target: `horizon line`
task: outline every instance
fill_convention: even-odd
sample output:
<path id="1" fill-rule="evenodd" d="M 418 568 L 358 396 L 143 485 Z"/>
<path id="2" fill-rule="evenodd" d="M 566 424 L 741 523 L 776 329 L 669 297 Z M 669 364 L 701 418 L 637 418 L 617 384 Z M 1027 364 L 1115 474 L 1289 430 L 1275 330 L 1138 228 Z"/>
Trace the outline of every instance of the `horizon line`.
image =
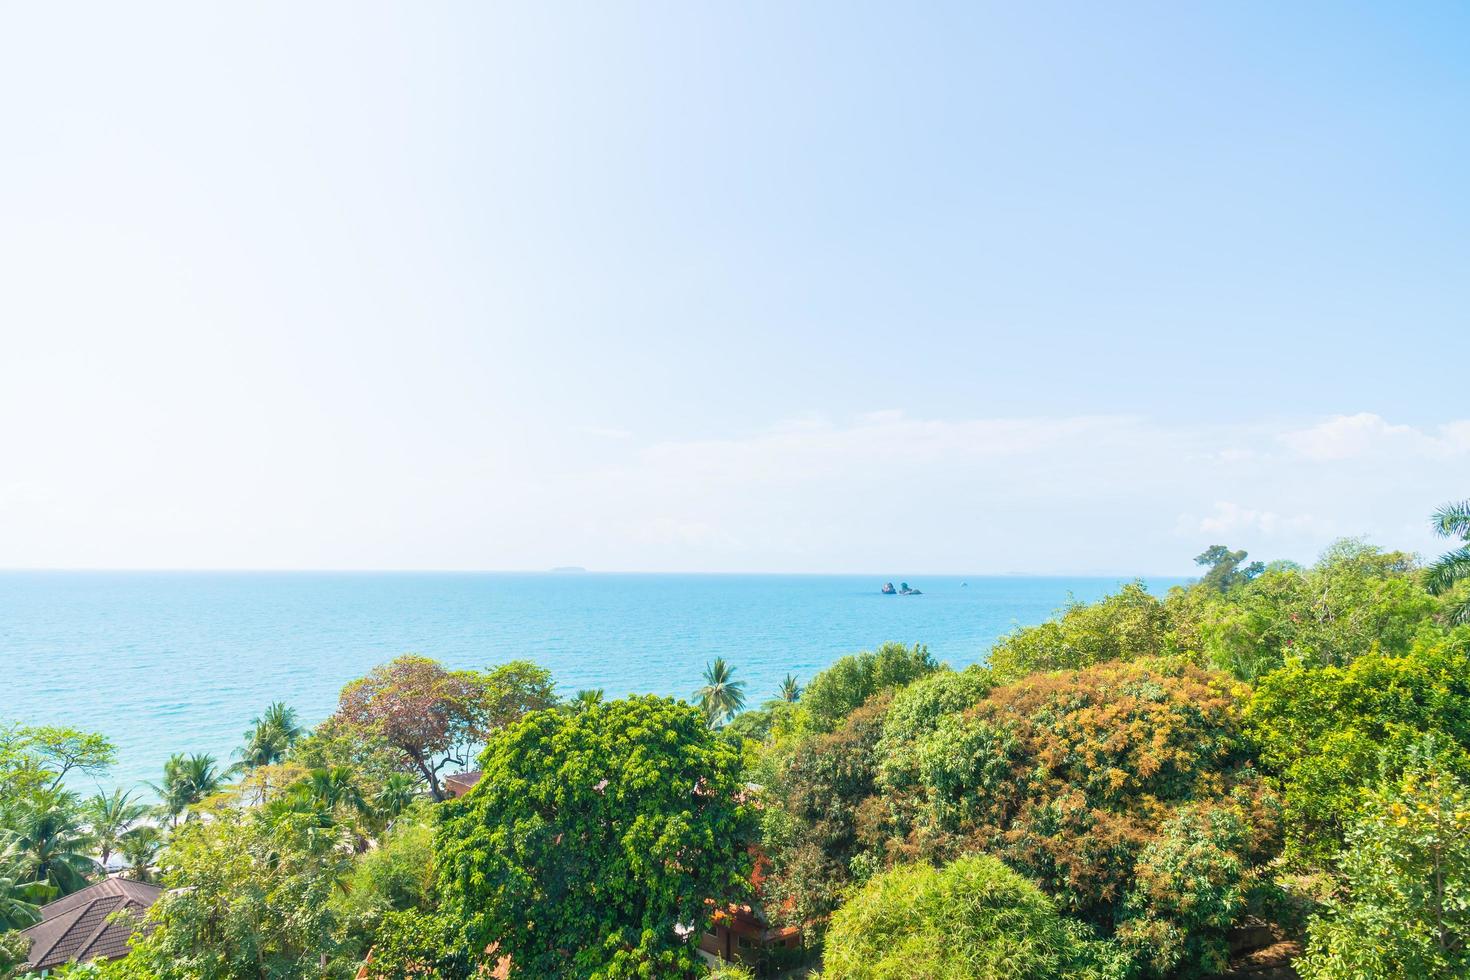
<path id="1" fill-rule="evenodd" d="M 313 567 L 309 568 L 199 566 L 195 567 L 59 566 L 0 566 L 0 574 L 36 573 L 84 574 L 288 574 L 511 575 L 615 575 L 748 576 L 813 576 L 870 577 L 885 580 L 896 577 L 890 572 L 815 570 L 801 571 L 760 571 L 738 570 L 710 571 L 614 569 L 592 569 L 579 566 L 560 566 L 529 568 L 390 568 Z M 1025 571 L 981 572 L 920 571 L 902 573 L 909 578 L 925 576 L 940 578 L 1105 578 L 1136 579 L 1192 579 L 1200 576 L 1157 572 L 1067 571 L 1029 572 Z"/>

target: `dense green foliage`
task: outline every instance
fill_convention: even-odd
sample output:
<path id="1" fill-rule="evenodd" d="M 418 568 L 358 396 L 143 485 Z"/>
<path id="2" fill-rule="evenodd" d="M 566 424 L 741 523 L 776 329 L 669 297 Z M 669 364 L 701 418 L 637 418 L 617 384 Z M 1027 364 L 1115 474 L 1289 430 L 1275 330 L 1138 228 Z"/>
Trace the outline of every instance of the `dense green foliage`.
<path id="1" fill-rule="evenodd" d="M 902 865 L 873 877 L 836 913 L 827 937 L 824 976 L 829 980 L 1053 980 L 1057 978 L 1106 975 L 1097 961 L 1106 957 L 1091 940 L 1068 927 L 1051 902 L 1040 890 L 994 858 L 977 855 L 959 859 L 939 870 L 926 864 Z"/>
<path id="2" fill-rule="evenodd" d="M 938 669 L 938 664 L 923 645 L 907 647 L 899 643 L 885 643 L 874 651 L 843 657 L 815 677 L 807 687 L 800 700 L 808 724 L 816 731 L 830 731 L 839 725 L 844 717 L 877 693 L 904 685 Z"/>
<path id="3" fill-rule="evenodd" d="M 465 800 L 447 805 L 438 847 L 442 910 L 470 952 L 494 946 L 528 976 L 605 978 L 690 976 L 697 973 L 691 938 L 711 919 L 707 898 L 740 896 L 749 826 L 739 795 L 739 755 L 710 730 L 703 712 L 667 699 L 640 697 L 597 705 L 576 713 L 537 711 L 491 738 L 479 760 L 484 776 Z"/>
<path id="4" fill-rule="evenodd" d="M 1311 924 L 1309 952 L 1300 967 L 1305 980 L 1388 980 L 1405 977 L 1462 977 L 1470 974 L 1470 784 L 1438 765 L 1433 744 L 1426 742 L 1428 749 L 1401 777 L 1370 794 L 1349 836 L 1340 860 L 1344 889 Z"/>
<path id="5" fill-rule="evenodd" d="M 1224 974 L 1242 942 L 1293 952 L 1306 980 L 1449 978 L 1470 974 L 1470 624 L 1461 625 L 1470 591 L 1460 548 L 1425 569 L 1412 556 L 1343 540 L 1312 565 L 1249 562 L 1246 553 L 1215 545 L 1199 556 L 1202 580 L 1155 597 L 1139 582 L 1000 638 L 985 665 L 951 671 L 920 646 L 891 643 L 837 660 L 804 687 L 791 675 L 752 711 L 730 663 L 712 662 L 692 705 L 652 696 L 610 701 L 594 690 L 560 701 L 548 672 L 523 660 L 485 671 L 453 671 L 423 657 L 401 657 L 345 687 L 337 712 L 309 732 L 283 702 L 252 719 L 231 765 L 188 751 L 169 759 L 150 810 L 124 789 L 81 799 L 68 787 L 105 776 L 116 752 L 103 736 L 62 728 L 0 728 L 0 977 L 18 956 L 17 935 L 44 902 L 100 878 L 102 860 L 122 856 L 128 875 L 168 885 L 129 959 L 74 975 L 137 978 L 464 978 L 750 977 L 742 967 L 707 970 L 693 947 L 726 903 L 745 903 L 773 924 L 798 925 L 825 978 L 1077 977 L 1087 980 L 1178 980 Z M 450 801 L 441 775 L 477 763 L 484 775 L 467 797 Z M 1445 536 L 1465 540 L 1470 523 L 1456 504 L 1434 517 Z"/>

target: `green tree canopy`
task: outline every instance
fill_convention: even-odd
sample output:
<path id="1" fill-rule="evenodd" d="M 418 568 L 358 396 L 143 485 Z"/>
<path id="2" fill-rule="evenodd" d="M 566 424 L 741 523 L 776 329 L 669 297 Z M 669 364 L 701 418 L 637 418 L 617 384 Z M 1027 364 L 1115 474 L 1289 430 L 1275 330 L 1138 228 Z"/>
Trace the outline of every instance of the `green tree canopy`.
<path id="1" fill-rule="evenodd" d="M 1065 923 L 1047 895 L 993 857 L 976 855 L 959 859 L 941 869 L 925 864 L 899 866 L 873 877 L 836 912 L 826 939 L 823 976 L 829 980 L 1050 980 L 1088 975 L 1090 963 L 1105 956 L 1099 944 Z"/>
<path id="2" fill-rule="evenodd" d="M 1414 764 L 1393 781 L 1369 794 L 1339 861 L 1345 887 L 1310 925 L 1308 954 L 1297 965 L 1304 980 L 1395 980 L 1408 977 L 1439 980 L 1470 976 L 1470 784 L 1439 764 L 1431 741 Z"/>
<path id="3" fill-rule="evenodd" d="M 877 693 L 902 686 L 938 669 L 939 665 L 921 643 L 908 647 L 900 643 L 889 642 L 872 651 L 842 657 L 812 679 L 800 700 L 811 728 L 817 731 L 831 731 L 839 725 L 847 715 Z"/>
<path id="4" fill-rule="evenodd" d="M 1142 582 L 1135 582 L 1094 604 L 1072 603 L 1062 610 L 1061 615 L 1037 626 L 1020 628 L 1003 637 L 991 651 L 988 664 L 999 681 L 1015 680 L 1032 673 L 1056 670 L 1074 670 L 1105 662 L 1159 656 L 1166 651 L 1170 622 L 1164 604 L 1148 593 Z"/>
<path id="5" fill-rule="evenodd" d="M 668 699 L 639 697 L 593 705 L 575 714 L 557 711 L 535 712 L 491 737 L 479 761 L 484 775 L 470 795 L 448 804 L 436 845 L 443 913 L 468 950 L 477 953 L 496 943 L 526 975 L 550 978 L 680 977 L 697 973 L 693 941 L 712 914 L 708 900 L 737 896 L 745 879 L 750 826 L 740 795 L 738 754 L 710 730 L 700 710 Z"/>
<path id="6" fill-rule="evenodd" d="M 1206 589 L 1222 592 L 1251 580 L 1265 571 L 1265 565 L 1259 561 L 1243 566 L 1248 553 L 1243 550 L 1233 552 L 1223 545 L 1213 545 L 1194 559 L 1196 564 L 1208 568 L 1200 583 Z"/>
<path id="7" fill-rule="evenodd" d="M 1363 792 L 1383 779 L 1393 777 L 1407 747 L 1426 735 L 1437 736 L 1445 751 L 1470 751 L 1470 628 L 1462 627 L 1449 637 L 1426 637 L 1400 657 L 1371 653 L 1343 666 L 1314 666 L 1296 659 L 1262 679 L 1247 707 L 1246 718 L 1260 749 L 1260 762 L 1281 779 L 1285 792 L 1288 838 L 1299 856 L 1319 861 L 1333 855 L 1347 827 L 1355 820 Z"/>

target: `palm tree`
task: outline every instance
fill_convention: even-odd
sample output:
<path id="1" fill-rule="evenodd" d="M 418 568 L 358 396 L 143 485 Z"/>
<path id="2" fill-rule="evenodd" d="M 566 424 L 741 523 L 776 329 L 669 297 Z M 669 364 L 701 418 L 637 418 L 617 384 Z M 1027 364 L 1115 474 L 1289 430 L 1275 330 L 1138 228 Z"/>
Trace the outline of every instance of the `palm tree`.
<path id="1" fill-rule="evenodd" d="M 779 700 L 788 703 L 794 703 L 798 701 L 802 691 L 802 687 L 794 675 L 788 674 L 783 680 L 778 690 Z"/>
<path id="2" fill-rule="evenodd" d="M 579 690 L 576 694 L 568 703 L 569 709 L 574 713 L 580 713 L 598 705 L 602 703 L 604 698 L 604 690 L 599 689 L 587 689 Z"/>
<path id="3" fill-rule="evenodd" d="M 1427 584 L 1430 592 L 1437 595 L 1451 591 L 1461 581 L 1470 580 L 1470 500 L 1445 505 L 1434 514 L 1431 523 L 1438 536 L 1465 542 L 1460 547 L 1445 554 L 1428 567 Z M 1470 597 L 1453 602 L 1448 612 L 1449 620 L 1456 625 L 1470 622 Z"/>
<path id="4" fill-rule="evenodd" d="M 161 799 L 160 810 L 176 826 L 179 818 L 193 806 L 223 788 L 226 775 L 219 770 L 216 760 L 212 755 L 197 753 L 187 756 L 180 753 L 172 755 L 165 765 L 163 785 L 150 784 Z"/>
<path id="5" fill-rule="evenodd" d="M 386 777 L 382 786 L 372 799 L 371 808 L 379 820 L 386 825 L 403 813 L 419 796 L 419 780 L 409 773 L 392 773 Z"/>
<path id="6" fill-rule="evenodd" d="M 98 871 L 98 865 L 89 854 L 90 836 L 84 828 L 74 794 L 47 792 L 18 810 L 8 835 L 5 854 L 9 862 L 18 863 L 29 881 L 50 883 L 64 896 L 86 886 L 89 877 Z"/>
<path id="7" fill-rule="evenodd" d="M 134 880 L 145 882 L 153 880 L 152 867 L 162 846 L 162 835 L 158 828 L 150 825 L 140 825 L 130 830 L 120 838 L 119 851 L 128 866 L 123 875 Z"/>
<path id="8" fill-rule="evenodd" d="M 53 898 L 57 889 L 45 882 L 27 881 L 22 861 L 0 855 L 0 932 L 24 928 L 40 921 L 39 907 Z"/>
<path id="9" fill-rule="evenodd" d="M 282 761 L 291 747 L 305 734 L 305 729 L 300 724 L 295 710 L 281 702 L 274 702 L 259 716 L 252 720 L 252 727 L 244 733 L 245 744 L 238 752 L 243 768 L 249 769 L 272 764 Z"/>
<path id="10" fill-rule="evenodd" d="M 361 813 L 369 809 L 356 784 L 353 771 L 350 766 L 341 765 L 329 768 L 313 770 L 292 788 L 296 801 L 328 814 L 334 814 L 340 810 L 347 809 Z"/>
<path id="11" fill-rule="evenodd" d="M 722 657 L 718 657 L 706 667 L 704 674 L 705 684 L 695 692 L 696 699 L 712 726 L 723 724 L 744 707 L 744 683 L 732 680 L 734 668 L 730 667 Z"/>
<path id="12" fill-rule="evenodd" d="M 98 793 L 86 801 L 83 811 L 91 830 L 94 843 L 98 849 L 101 863 L 105 868 L 110 857 L 118 848 L 120 839 L 129 829 L 149 812 L 149 806 L 137 800 L 133 792 L 115 789 L 110 795 Z"/>

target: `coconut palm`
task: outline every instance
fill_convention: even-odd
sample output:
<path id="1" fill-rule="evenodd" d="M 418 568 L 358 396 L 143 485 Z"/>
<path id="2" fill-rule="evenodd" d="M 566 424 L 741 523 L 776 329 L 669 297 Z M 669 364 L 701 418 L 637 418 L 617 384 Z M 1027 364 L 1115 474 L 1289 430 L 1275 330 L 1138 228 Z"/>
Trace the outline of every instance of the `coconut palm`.
<path id="1" fill-rule="evenodd" d="M 1431 522 L 1436 533 L 1443 537 L 1464 542 L 1462 546 L 1441 556 L 1427 569 L 1427 586 L 1432 593 L 1441 594 L 1451 591 L 1459 583 L 1470 579 L 1470 500 L 1445 505 L 1434 514 Z M 1470 597 L 1454 602 L 1448 612 L 1451 622 L 1455 624 L 1470 623 Z"/>
<path id="2" fill-rule="evenodd" d="M 245 744 L 238 752 L 241 767 L 247 769 L 278 763 L 283 760 L 292 745 L 305 735 L 305 729 L 300 724 L 295 710 L 281 702 L 274 702 L 259 716 L 252 720 L 252 727 L 244 733 Z"/>
<path id="3" fill-rule="evenodd" d="M 722 657 L 718 657 L 706 667 L 704 674 L 705 684 L 694 693 L 697 702 L 703 710 L 711 725 L 720 725 L 727 721 L 744 707 L 744 682 L 733 681 L 734 668 L 730 667 Z"/>
<path id="4" fill-rule="evenodd" d="M 119 852 L 128 866 L 121 874 L 135 881 L 148 882 L 153 880 L 153 867 L 163 843 L 163 836 L 159 829 L 151 825 L 140 825 L 130 830 L 122 836 L 119 842 Z"/>
<path id="5" fill-rule="evenodd" d="M 599 689 L 587 689 L 579 690 L 576 694 L 568 703 L 569 709 L 574 713 L 579 713 L 601 704 L 604 698 L 604 690 Z"/>
<path id="6" fill-rule="evenodd" d="M 55 896 L 57 890 L 46 882 L 27 881 L 23 863 L 17 859 L 0 857 L 0 932 L 24 928 L 40 920 L 39 908 Z"/>
<path id="7" fill-rule="evenodd" d="M 121 837 L 150 811 L 150 806 L 137 800 L 134 792 L 116 789 L 110 794 L 97 793 L 83 804 L 83 814 L 90 828 L 94 843 L 98 849 L 101 862 L 105 868 L 110 857 L 117 849 Z"/>
<path id="8" fill-rule="evenodd" d="M 335 767 L 312 770 L 307 776 L 292 787 L 291 795 L 294 803 L 303 803 L 314 809 L 331 815 L 343 809 L 361 813 L 368 810 L 367 804 L 357 786 L 352 768 L 341 764 Z"/>
<path id="9" fill-rule="evenodd" d="M 82 821 L 75 796 L 65 792 L 45 792 L 15 811 L 4 852 L 8 863 L 18 864 L 26 880 L 52 884 L 62 896 L 86 886 L 89 878 L 100 870 L 98 864 L 89 854 L 91 839 Z"/>
<path id="10" fill-rule="evenodd" d="M 195 753 L 187 756 L 180 753 L 172 755 L 165 765 L 164 779 L 161 785 L 151 784 L 161 799 L 159 810 L 176 826 L 180 817 L 205 798 L 217 792 L 224 786 L 225 776 L 212 755 Z"/>
<path id="11" fill-rule="evenodd" d="M 381 788 L 372 797 L 371 808 L 378 820 L 385 824 L 395 819 L 407 809 L 419 795 L 419 780 L 409 773 L 392 773 L 386 777 Z"/>
<path id="12" fill-rule="evenodd" d="M 799 700 L 802 688 L 794 675 L 787 674 L 783 680 L 778 690 L 779 700 L 788 703 L 794 703 Z"/>

